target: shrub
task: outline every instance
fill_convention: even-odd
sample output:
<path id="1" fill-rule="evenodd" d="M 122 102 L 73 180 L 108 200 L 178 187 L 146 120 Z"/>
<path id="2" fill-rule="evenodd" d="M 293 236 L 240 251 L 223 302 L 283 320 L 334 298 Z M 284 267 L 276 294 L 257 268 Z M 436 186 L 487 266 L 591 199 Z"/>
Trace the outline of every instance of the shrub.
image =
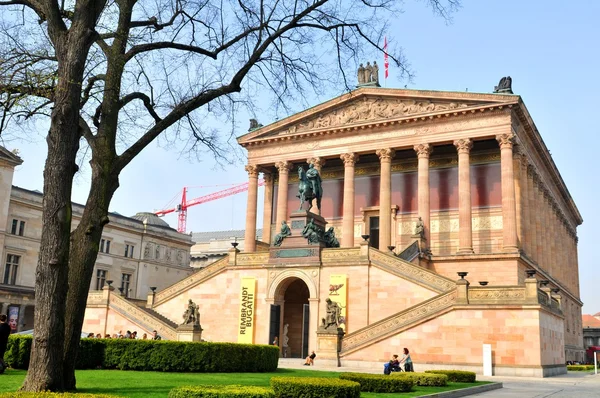
<path id="1" fill-rule="evenodd" d="M 189 386 L 173 388 L 169 393 L 168 398 L 274 398 L 275 396 L 273 390 L 267 387 L 233 385 L 232 385 L 204 385 L 200 386 Z"/>
<path id="2" fill-rule="evenodd" d="M 403 377 L 403 375 L 391 377 L 387 375 L 358 373 L 341 373 L 339 376 L 340 379 L 353 381 L 360 384 L 360 391 L 367 392 L 392 393 L 401 392 L 406 392 L 410 391 L 415 382 L 410 378 Z"/>
<path id="3" fill-rule="evenodd" d="M 7 348 L 4 359 L 9 366 L 16 369 L 27 369 L 29 365 L 31 348 L 33 340 L 31 335 L 10 335 L 8 341 Z"/>
<path id="4" fill-rule="evenodd" d="M 400 373 L 392 373 L 391 377 L 401 377 L 408 378 L 413 380 L 414 385 L 421 386 L 446 386 L 449 379 L 448 375 L 442 374 L 427 373 L 407 372 Z"/>
<path id="5" fill-rule="evenodd" d="M 99 394 L 83 393 L 76 394 L 72 393 L 63 393 L 41 392 L 11 392 L 7 393 L 0 393 L 0 398 L 120 398 L 112 395 Z"/>
<path id="6" fill-rule="evenodd" d="M 587 371 L 594 370 L 594 365 L 567 365 L 567 370 L 570 371 Z"/>
<path id="7" fill-rule="evenodd" d="M 360 398 L 361 384 L 352 381 L 333 378 L 303 377 L 272 377 L 270 382 L 275 394 L 276 398 L 293 398 L 297 397 L 306 398 Z"/>
<path id="8" fill-rule="evenodd" d="M 186 342 L 141 340 L 111 339 L 81 339 L 79 352 L 76 365 L 76 369 L 90 369 L 101 368 L 146 371 L 187 372 L 268 372 L 277 370 L 279 355 L 279 348 L 274 346 L 230 343 Z M 27 369 L 29 364 L 32 336 L 10 336 L 5 358 L 10 367 L 20 369 Z"/>
<path id="9" fill-rule="evenodd" d="M 455 382 L 474 383 L 476 380 L 476 374 L 475 372 L 455 370 L 428 370 L 424 372 L 426 373 L 443 374 L 448 376 L 448 382 Z"/>

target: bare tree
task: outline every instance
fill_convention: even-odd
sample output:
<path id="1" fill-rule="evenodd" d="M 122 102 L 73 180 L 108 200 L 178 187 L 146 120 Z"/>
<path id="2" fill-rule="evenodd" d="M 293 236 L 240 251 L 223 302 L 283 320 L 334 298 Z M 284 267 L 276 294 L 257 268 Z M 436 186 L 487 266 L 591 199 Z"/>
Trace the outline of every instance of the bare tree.
<path id="1" fill-rule="evenodd" d="M 310 89 L 316 92 L 333 84 L 351 89 L 345 71 L 364 54 L 384 51 L 380 44 L 389 20 L 397 16 L 396 0 L 161 0 L 141 2 L 134 0 L 0 0 L 0 134 L 11 122 L 22 123 L 40 116 L 49 117 L 48 152 L 44 173 L 43 227 L 36 277 L 35 331 L 30 365 L 23 389 L 29 391 L 75 389 L 74 369 L 88 290 L 104 225 L 108 223 L 109 204 L 119 184 L 119 174 L 142 150 L 162 134 L 186 140 L 196 149 L 207 150 L 218 158 L 225 158 L 224 149 L 229 139 L 207 125 L 206 118 L 234 117 L 237 104 L 251 93 L 268 90 L 278 106 L 285 107 Z M 71 232 L 71 191 L 81 142 L 90 148 L 91 186 L 84 213 L 77 228 Z M 434 12 L 446 19 L 458 5 L 458 0 L 426 0 Z M 389 54 L 404 75 L 409 73 L 401 53 Z"/>

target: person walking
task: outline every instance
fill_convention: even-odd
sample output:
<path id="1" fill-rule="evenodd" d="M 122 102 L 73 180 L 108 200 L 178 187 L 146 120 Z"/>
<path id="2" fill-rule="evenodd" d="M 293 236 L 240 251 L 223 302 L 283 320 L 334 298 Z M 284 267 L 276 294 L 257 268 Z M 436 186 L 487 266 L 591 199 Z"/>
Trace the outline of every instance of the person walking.
<path id="1" fill-rule="evenodd" d="M 404 371 L 407 372 L 414 372 L 413 364 L 410 355 L 409 350 L 406 348 L 403 349 L 404 353 L 402 360 L 401 358 L 400 364 L 404 363 Z"/>
<path id="2" fill-rule="evenodd" d="M 9 336 L 11 332 L 11 329 L 7 322 L 7 317 L 5 314 L 1 314 L 0 317 L 0 374 L 4 372 L 7 367 L 7 365 L 4 360 L 4 355 L 7 348 L 8 340 Z"/>

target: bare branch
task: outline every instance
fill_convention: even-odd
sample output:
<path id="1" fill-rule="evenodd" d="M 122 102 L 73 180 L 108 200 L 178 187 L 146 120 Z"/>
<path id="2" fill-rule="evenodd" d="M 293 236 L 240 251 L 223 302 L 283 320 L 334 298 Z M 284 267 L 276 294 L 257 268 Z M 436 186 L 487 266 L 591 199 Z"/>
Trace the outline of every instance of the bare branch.
<path id="1" fill-rule="evenodd" d="M 121 99 L 120 104 L 120 108 L 124 107 L 130 102 L 135 99 L 139 99 L 143 101 L 144 105 L 150 114 L 158 124 L 162 119 L 159 117 L 154 108 L 154 105 L 151 100 L 146 94 L 139 92 L 135 92 L 127 95 Z"/>

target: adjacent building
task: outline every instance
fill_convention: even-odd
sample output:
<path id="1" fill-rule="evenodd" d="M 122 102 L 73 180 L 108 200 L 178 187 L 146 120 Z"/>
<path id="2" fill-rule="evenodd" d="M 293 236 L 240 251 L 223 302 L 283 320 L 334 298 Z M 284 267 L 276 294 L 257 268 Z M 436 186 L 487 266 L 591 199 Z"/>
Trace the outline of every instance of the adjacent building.
<path id="1" fill-rule="evenodd" d="M 90 288 L 91 291 L 100 290 L 109 283 L 114 287 L 122 290 L 123 295 L 132 299 L 145 298 L 150 287 L 162 289 L 190 275 L 194 271 L 190 266 L 190 248 L 192 244 L 190 235 L 179 233 L 162 220 L 152 213 L 139 213 L 132 217 L 126 217 L 116 213 L 109 213 L 110 222 L 105 226 Z M 15 167 L 22 163 L 22 158 L 0 146 L 0 257 L 3 262 L 0 271 L 0 312 L 8 315 L 14 330 L 32 329 L 33 323 L 35 274 L 40 244 L 42 225 L 42 192 L 13 186 L 12 181 Z M 77 225 L 84 209 L 82 205 L 73 203 L 73 228 Z"/>

